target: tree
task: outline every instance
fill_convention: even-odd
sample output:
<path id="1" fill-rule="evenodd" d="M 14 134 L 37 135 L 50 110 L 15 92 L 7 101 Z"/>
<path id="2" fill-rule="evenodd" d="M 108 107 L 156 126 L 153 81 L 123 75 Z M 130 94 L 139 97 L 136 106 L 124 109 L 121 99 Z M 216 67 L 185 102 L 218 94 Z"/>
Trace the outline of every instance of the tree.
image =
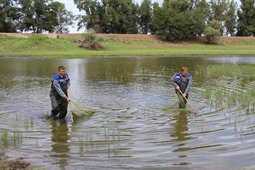
<path id="1" fill-rule="evenodd" d="M 209 16 L 209 20 L 211 20 L 224 21 L 226 16 L 227 8 L 227 0 L 210 0 L 209 5 L 210 3 L 210 11 L 211 15 Z"/>
<path id="2" fill-rule="evenodd" d="M 123 34 L 130 33 L 137 33 L 137 15 L 136 17 L 137 11 L 137 5 L 133 5 L 132 0 L 118 0 L 120 1 L 112 0 L 103 0 L 105 6 L 103 6 L 105 10 L 106 14 L 106 19 L 105 17 L 106 25 L 106 29 L 103 29 L 108 33 L 119 33 Z"/>
<path id="3" fill-rule="evenodd" d="M 214 20 L 219 21 L 221 26 L 220 33 L 222 36 L 224 33 L 224 28 L 226 17 L 227 9 L 228 3 L 227 5 L 227 0 L 210 0 L 210 11 L 209 22 Z"/>
<path id="4" fill-rule="evenodd" d="M 202 9 L 202 5 L 203 7 L 205 2 L 204 0 L 200 1 L 178 0 L 165 0 L 161 8 L 158 3 L 154 3 L 153 20 L 153 30 L 155 34 L 163 35 L 166 40 L 174 41 L 188 38 L 202 34 L 205 27 L 205 21 L 206 17 L 205 13 Z"/>
<path id="5" fill-rule="evenodd" d="M 130 21 L 132 21 L 129 24 L 127 31 L 127 33 L 136 34 L 138 33 L 138 15 L 139 5 L 137 4 L 131 4 L 131 14 L 126 18 Z"/>
<path id="6" fill-rule="evenodd" d="M 210 21 L 208 25 L 205 29 L 204 32 L 205 37 L 206 35 L 207 41 L 210 44 L 217 44 L 218 42 L 218 35 L 219 37 L 221 33 L 220 32 L 222 27 L 221 26 L 221 22 L 216 20 L 211 20 L 213 21 Z"/>
<path id="7" fill-rule="evenodd" d="M 236 31 L 237 22 L 237 18 L 236 14 L 237 10 L 237 4 L 234 0 L 230 0 L 232 1 L 228 3 L 228 10 L 227 10 L 225 23 L 226 33 L 228 35 L 234 36 Z"/>
<path id="8" fill-rule="evenodd" d="M 143 0 L 143 1 L 139 9 L 138 13 L 139 17 L 138 21 L 139 25 L 139 32 L 143 34 L 146 34 L 152 32 L 152 7 L 151 0 Z"/>
<path id="9" fill-rule="evenodd" d="M 221 24 L 220 35 L 226 35 L 230 34 L 232 37 L 235 33 L 235 31 L 237 23 L 237 18 L 236 14 L 237 8 L 237 3 L 233 0 L 210 0 L 210 8 L 209 22 L 213 20 L 219 21 Z"/>
<path id="10" fill-rule="evenodd" d="M 101 3 L 96 0 L 74 0 L 75 5 L 76 4 L 78 9 L 85 12 L 85 15 L 80 15 L 78 19 L 80 20 L 78 24 L 78 29 L 79 31 L 82 27 L 86 27 L 87 29 L 91 29 L 90 28 L 96 31 L 97 32 L 103 32 L 100 22 L 103 19 L 101 18 L 105 13 L 100 9 L 101 7 Z M 104 0 L 103 3 L 104 5 Z"/>
<path id="11" fill-rule="evenodd" d="M 96 0 L 74 0 L 75 4 L 76 4 L 78 9 L 84 11 L 86 15 L 80 17 L 79 25 L 79 29 L 83 27 L 84 26 L 88 29 L 93 28 L 96 32 L 109 33 L 137 33 L 137 5 L 133 4 L 131 0 L 122 0 L 118 1 L 114 0 L 102 0 L 101 2 Z"/>
<path id="12" fill-rule="evenodd" d="M 0 0 L 0 32 L 16 32 L 16 27 L 18 26 L 18 22 L 17 21 L 20 17 L 20 15 L 18 7 L 16 5 L 16 1 L 14 0 Z"/>
<path id="13" fill-rule="evenodd" d="M 240 36 L 251 36 L 255 35 L 255 5 L 254 7 L 255 0 L 240 0 L 241 2 L 241 6 L 237 13 L 239 18 L 238 20 L 237 35 Z"/>
<path id="14" fill-rule="evenodd" d="M 19 1 L 21 8 L 22 16 L 20 30 L 23 31 L 33 31 L 33 33 L 42 33 L 43 31 L 54 32 L 55 28 L 58 24 L 57 15 L 51 5 L 52 5 L 52 0 L 19 0 Z"/>
<path id="15" fill-rule="evenodd" d="M 57 21 L 58 23 L 55 27 L 55 28 L 54 32 L 60 34 L 64 33 L 68 33 L 69 32 L 68 27 L 69 26 L 73 25 L 74 16 L 71 11 L 67 11 L 64 4 L 59 2 L 54 2 L 50 4 L 50 8 L 51 7 L 53 11 L 55 11 L 57 17 Z"/>

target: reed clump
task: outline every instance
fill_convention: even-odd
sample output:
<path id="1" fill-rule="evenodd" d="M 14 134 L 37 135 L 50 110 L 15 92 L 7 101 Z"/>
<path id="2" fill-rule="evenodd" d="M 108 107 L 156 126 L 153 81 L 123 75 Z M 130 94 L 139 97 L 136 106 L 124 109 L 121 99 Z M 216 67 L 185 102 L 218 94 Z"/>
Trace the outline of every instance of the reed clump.
<path id="1" fill-rule="evenodd" d="M 215 77 L 217 82 L 220 82 L 218 80 L 229 82 L 230 80 L 235 82 L 234 86 L 237 86 L 237 89 L 233 89 L 236 88 L 232 86 L 228 88 L 223 85 L 225 84 L 223 81 L 222 86 L 216 87 L 220 85 L 216 84 L 211 86 L 207 85 L 204 88 L 204 98 L 209 102 L 210 106 L 214 106 L 218 108 L 223 108 L 236 107 L 239 109 L 244 109 L 248 113 L 254 111 L 255 107 L 255 98 L 254 100 L 255 92 L 255 78 L 251 73 L 255 73 L 255 67 L 252 65 L 230 64 L 217 64 L 219 65 L 199 66 L 197 73 L 203 75 Z M 227 77 L 234 77 L 228 80 Z M 227 79 L 221 79 L 225 77 Z M 240 84 L 241 88 L 239 86 Z"/>

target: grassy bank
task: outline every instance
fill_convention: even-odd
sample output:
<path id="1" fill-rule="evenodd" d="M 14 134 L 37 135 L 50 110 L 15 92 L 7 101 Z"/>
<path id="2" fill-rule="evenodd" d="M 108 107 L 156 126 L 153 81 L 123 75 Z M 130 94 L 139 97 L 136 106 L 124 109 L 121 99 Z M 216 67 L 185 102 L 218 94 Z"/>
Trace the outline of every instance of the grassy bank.
<path id="1" fill-rule="evenodd" d="M 236 55 L 255 55 L 255 38 L 249 37 L 244 38 L 236 37 L 221 37 L 221 45 L 208 45 L 202 42 L 201 38 L 196 40 L 177 43 L 173 43 L 161 41 L 155 37 L 149 38 L 145 36 L 130 36 L 126 35 L 108 36 L 99 35 L 104 38 L 102 43 L 105 47 L 105 50 L 95 51 L 88 50 L 77 47 L 73 40 L 78 38 L 65 36 L 65 38 L 51 38 L 44 36 L 32 36 L 25 38 L 6 36 L 0 36 L 0 56 L 39 56 L 46 57 L 69 58 L 83 58 L 97 56 L 137 56 L 145 55 L 143 56 L 152 55 L 158 56 L 167 55 Z"/>

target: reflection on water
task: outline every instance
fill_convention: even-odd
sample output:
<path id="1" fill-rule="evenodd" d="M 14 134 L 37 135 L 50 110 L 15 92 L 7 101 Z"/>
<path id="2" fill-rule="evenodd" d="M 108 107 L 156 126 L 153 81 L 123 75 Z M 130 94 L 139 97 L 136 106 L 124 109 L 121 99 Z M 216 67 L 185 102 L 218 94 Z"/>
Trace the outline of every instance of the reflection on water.
<path id="1" fill-rule="evenodd" d="M 186 137 L 189 136 L 188 131 L 188 121 L 187 117 L 188 115 L 187 111 L 180 111 L 179 115 L 175 116 L 174 116 L 173 120 L 176 120 L 176 123 L 174 127 L 175 127 L 175 132 L 170 136 L 176 137 L 176 140 L 179 141 L 184 141 L 189 139 L 191 139 Z"/>
<path id="2" fill-rule="evenodd" d="M 246 60 L 252 65 L 255 57 L 244 58 L 244 60 L 229 58 L 218 59 L 194 58 L 189 57 L 183 58 L 172 58 L 135 57 L 131 58 L 66 59 L 54 59 L 0 58 L 0 105 L 1 129 L 13 132 L 18 129 L 22 134 L 22 143 L 10 150 L 10 156 L 23 156 L 34 164 L 50 169 L 94 169 L 218 169 L 229 169 L 252 168 L 254 160 L 255 145 L 254 132 L 255 112 L 250 108 L 248 113 L 245 106 L 236 106 L 235 99 L 228 103 L 224 99 L 241 95 L 243 84 L 248 89 L 255 85 L 255 79 L 239 77 L 216 76 L 207 77 L 199 66 L 217 65 L 223 63 L 241 63 Z M 94 109 L 98 112 L 90 117 L 80 119 L 72 125 L 69 118 L 65 121 L 52 121 L 44 119 L 45 115 L 50 115 L 50 106 L 49 93 L 51 79 L 59 65 L 65 65 L 71 79 L 70 94 L 86 107 Z M 178 109 L 177 99 L 174 88 L 170 85 L 169 78 L 185 64 L 193 75 L 194 83 L 191 91 L 190 100 L 200 114 L 196 117 L 188 111 Z M 205 89 L 212 90 L 214 94 L 209 95 L 210 100 L 204 95 Z M 223 96 L 233 91 L 238 92 L 227 96 L 222 100 Z M 224 86 L 226 90 L 217 89 Z M 14 128 L 12 120 L 16 120 Z M 29 120 L 33 120 L 31 127 Z"/>
<path id="3" fill-rule="evenodd" d="M 192 138 L 189 137 L 188 130 L 188 118 L 187 118 L 189 113 L 187 111 L 183 110 L 181 110 L 179 114 L 175 116 L 174 116 L 173 120 L 175 120 L 175 124 L 174 127 L 175 129 L 173 133 L 171 134 L 170 134 L 173 138 L 174 136 L 174 141 L 176 141 L 179 143 L 175 146 L 178 147 L 172 152 L 180 152 L 179 156 L 177 156 L 181 159 L 184 159 L 188 156 L 184 153 L 183 152 L 182 147 L 185 147 L 185 141 L 186 141 Z M 184 161 L 180 161 L 180 163 L 174 163 L 174 165 L 179 165 L 183 166 L 185 165 L 189 165 L 190 163 Z"/>
<path id="4" fill-rule="evenodd" d="M 69 153 L 70 149 L 70 143 L 69 145 L 70 139 L 69 129 L 66 120 L 52 120 L 52 132 L 51 130 L 52 136 L 51 135 L 52 143 L 52 150 L 51 150 L 53 154 L 51 155 L 53 158 L 54 160 L 54 157 L 59 158 L 58 164 L 63 168 L 68 165 L 70 157 Z"/>

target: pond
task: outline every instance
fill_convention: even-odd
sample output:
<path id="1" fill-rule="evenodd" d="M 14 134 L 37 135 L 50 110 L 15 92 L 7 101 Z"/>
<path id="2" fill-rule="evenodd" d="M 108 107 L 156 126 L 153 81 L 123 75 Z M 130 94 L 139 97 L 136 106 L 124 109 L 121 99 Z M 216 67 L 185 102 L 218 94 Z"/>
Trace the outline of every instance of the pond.
<path id="1" fill-rule="evenodd" d="M 33 164 L 48 169 L 152 169 L 227 169 L 254 168 L 255 150 L 255 113 L 254 109 L 255 81 L 254 71 L 255 57 L 244 57 L 233 56 L 229 57 L 129 57 L 118 57 L 83 59 L 50 59 L 28 58 L 0 58 L 0 75 L 1 79 L 0 90 L 0 116 L 1 120 L 0 129 L 0 134 L 8 133 L 9 140 L 6 145 L 1 147 L 11 158 L 23 157 Z M 96 110 L 96 113 L 90 116 L 80 118 L 72 124 L 69 113 L 65 121 L 54 121 L 44 118 L 51 113 L 49 94 L 51 80 L 59 65 L 65 65 L 71 80 L 70 94 L 85 107 Z M 169 80 L 173 74 L 179 71 L 182 66 L 187 66 L 193 77 L 193 86 L 189 97 L 190 101 L 199 114 L 194 115 L 189 106 L 186 110 L 178 108 L 178 99 Z M 0 140 L 4 140 L 2 135 Z"/>

